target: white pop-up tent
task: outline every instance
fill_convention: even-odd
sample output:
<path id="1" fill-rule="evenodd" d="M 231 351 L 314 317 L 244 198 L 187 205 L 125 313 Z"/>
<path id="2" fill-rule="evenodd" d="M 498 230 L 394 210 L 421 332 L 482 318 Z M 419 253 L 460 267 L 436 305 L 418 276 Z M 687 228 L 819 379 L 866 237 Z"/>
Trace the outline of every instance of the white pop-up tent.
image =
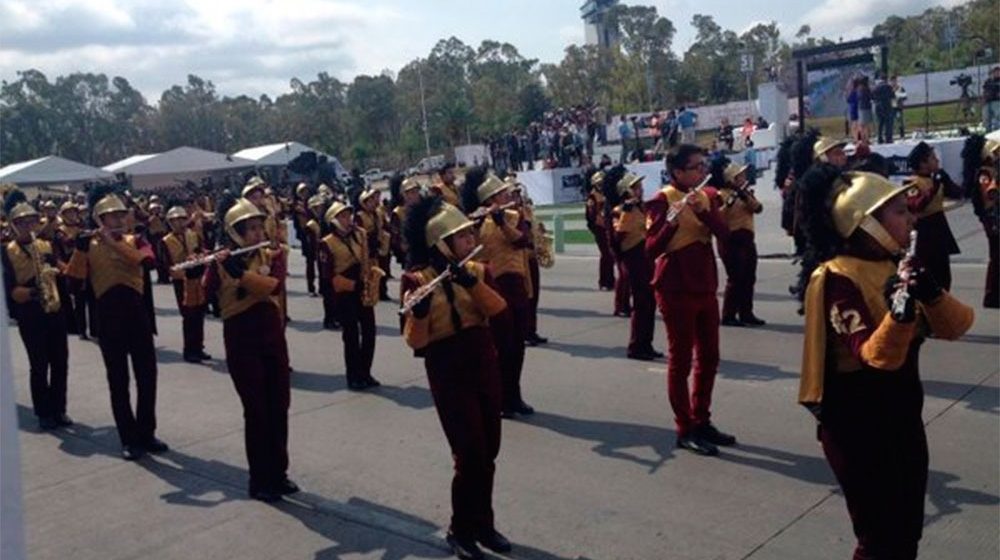
<path id="1" fill-rule="evenodd" d="M 317 156 L 322 156 L 326 158 L 327 162 L 333 165 L 335 170 L 338 175 L 345 173 L 346 171 L 337 158 L 319 150 L 295 141 L 264 145 L 244 149 L 235 153 L 233 157 L 247 159 L 253 162 L 255 167 L 281 167 L 285 166 L 304 152 L 315 152 Z"/>
<path id="2" fill-rule="evenodd" d="M 75 186 L 91 181 L 115 178 L 113 173 L 94 167 L 56 156 L 48 156 L 42 158 L 8 165 L 0 169 L 0 182 L 16 184 L 20 187 L 62 185 Z"/>
<path id="3" fill-rule="evenodd" d="M 138 189 L 176 185 L 191 181 L 197 183 L 206 178 L 221 180 L 227 175 L 254 167 L 253 161 L 221 153 L 187 147 L 180 147 L 169 151 L 157 154 L 136 155 L 105 166 L 103 170 L 113 173 L 124 173 L 131 177 L 132 188 Z"/>

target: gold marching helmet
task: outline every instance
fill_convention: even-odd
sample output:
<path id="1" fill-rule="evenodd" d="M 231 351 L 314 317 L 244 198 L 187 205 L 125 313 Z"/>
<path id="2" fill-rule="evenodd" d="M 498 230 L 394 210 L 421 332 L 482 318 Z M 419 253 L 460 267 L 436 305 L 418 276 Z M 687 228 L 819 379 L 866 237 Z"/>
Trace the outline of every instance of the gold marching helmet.
<path id="1" fill-rule="evenodd" d="M 58 214 L 62 215 L 66 212 L 71 210 L 74 211 L 79 211 L 79 207 L 71 201 L 67 200 L 59 207 Z"/>
<path id="2" fill-rule="evenodd" d="M 619 195 L 623 196 L 631 193 L 632 188 L 643 180 L 642 176 L 630 172 L 626 172 L 616 185 L 616 189 Z"/>
<path id="3" fill-rule="evenodd" d="M 335 218 L 341 213 L 350 209 L 349 206 L 340 201 L 334 201 L 327 210 L 324 216 L 324 220 L 331 225 L 337 225 Z"/>
<path id="4" fill-rule="evenodd" d="M 186 219 L 189 217 L 187 211 L 181 206 L 174 206 L 169 209 L 166 215 L 166 220 L 181 219 Z"/>
<path id="5" fill-rule="evenodd" d="M 246 183 L 241 192 L 241 198 L 247 198 L 249 194 L 256 190 L 260 190 L 261 192 L 265 192 L 266 183 L 259 176 L 254 176 Z"/>
<path id="6" fill-rule="evenodd" d="M 416 189 L 421 189 L 422 187 L 415 177 L 408 177 L 402 182 L 401 187 L 401 191 L 405 192 Z"/>
<path id="7" fill-rule="evenodd" d="M 307 206 L 311 209 L 321 208 L 325 205 L 327 201 L 325 197 L 319 194 L 310 197 L 307 202 Z"/>
<path id="8" fill-rule="evenodd" d="M 492 197 L 510 189 L 511 185 L 503 181 L 493 173 L 489 173 L 481 185 L 478 186 L 476 193 L 480 204 L 483 204 Z"/>
<path id="9" fill-rule="evenodd" d="M 297 186 L 295 190 L 296 195 L 301 198 L 307 195 L 309 191 L 308 185 L 304 182 L 300 182 Z"/>
<path id="10" fill-rule="evenodd" d="M 600 170 L 594 173 L 591 177 L 590 182 L 590 186 L 597 189 L 600 189 L 605 177 L 605 172 Z"/>
<path id="11" fill-rule="evenodd" d="M 426 242 L 428 247 L 437 246 L 444 254 L 449 255 L 450 251 L 444 243 L 445 238 L 474 225 L 459 209 L 452 205 L 443 202 L 439 211 L 434 214 L 428 221 L 425 227 Z"/>
<path id="12" fill-rule="evenodd" d="M 835 228 L 842 239 L 847 239 L 859 228 L 869 234 L 885 248 L 891 252 L 897 252 L 901 249 L 896 241 L 891 237 L 878 220 L 874 217 L 874 213 L 892 198 L 907 191 L 910 187 L 902 185 L 897 185 L 877 174 L 865 172 L 851 172 L 844 175 L 846 182 L 835 188 L 833 196 L 833 206 L 832 215 Z"/>
<path id="13" fill-rule="evenodd" d="M 985 160 L 989 160 L 992 162 L 996 162 L 1000 157 L 1000 141 L 992 139 L 987 139 L 983 146 L 982 157 Z"/>
<path id="14" fill-rule="evenodd" d="M 328 200 L 334 198 L 333 192 L 329 186 L 324 183 L 320 185 L 317 189 L 318 195 L 322 196 Z"/>
<path id="15" fill-rule="evenodd" d="M 735 163 L 731 163 L 723 170 L 723 178 L 726 184 L 730 185 L 739 186 L 734 183 L 735 179 L 742 173 L 746 172 L 750 166 L 748 165 L 740 165 Z"/>
<path id="16" fill-rule="evenodd" d="M 240 198 L 232 207 L 227 210 L 224 217 L 224 226 L 227 234 L 241 247 L 246 246 L 245 242 L 235 229 L 236 225 L 249 219 L 256 218 L 266 218 L 265 214 L 260 210 L 251 202 L 244 198 Z"/>
<path id="17" fill-rule="evenodd" d="M 121 198 L 115 194 L 108 194 L 99 200 L 94 206 L 92 212 L 94 218 L 100 225 L 100 217 L 106 214 L 120 212 L 127 212 L 128 210 Z"/>
<path id="18" fill-rule="evenodd" d="M 48 199 L 41 203 L 42 210 L 43 209 L 56 209 L 57 207 L 54 201 L 50 200 L 52 199 Z"/>
<path id="19" fill-rule="evenodd" d="M 834 148 L 839 147 L 843 148 L 849 143 L 845 140 L 837 140 L 825 137 L 821 137 L 813 144 L 813 156 L 814 160 L 825 162 L 827 153 Z"/>
<path id="20" fill-rule="evenodd" d="M 359 198 L 362 203 L 366 202 L 368 199 L 374 196 L 380 195 L 380 190 L 373 188 L 368 188 L 360 194 Z"/>

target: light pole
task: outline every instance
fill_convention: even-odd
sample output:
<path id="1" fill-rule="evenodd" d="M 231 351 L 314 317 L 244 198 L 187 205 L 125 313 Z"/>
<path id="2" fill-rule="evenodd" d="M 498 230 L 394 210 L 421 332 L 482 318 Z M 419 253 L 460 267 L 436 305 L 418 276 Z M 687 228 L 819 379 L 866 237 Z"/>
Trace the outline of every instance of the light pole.
<path id="1" fill-rule="evenodd" d="M 753 54 L 747 48 L 741 55 L 741 70 L 745 75 L 746 79 L 747 99 L 748 104 L 751 117 L 755 116 L 755 109 L 752 98 L 751 76 L 753 72 L 754 63 Z"/>
<path id="2" fill-rule="evenodd" d="M 428 127 L 426 107 L 423 81 L 422 76 L 422 68 L 424 61 L 420 59 L 417 66 L 421 105 L 422 119 L 422 125 L 425 143 L 426 156 L 430 157 L 429 131 Z"/>

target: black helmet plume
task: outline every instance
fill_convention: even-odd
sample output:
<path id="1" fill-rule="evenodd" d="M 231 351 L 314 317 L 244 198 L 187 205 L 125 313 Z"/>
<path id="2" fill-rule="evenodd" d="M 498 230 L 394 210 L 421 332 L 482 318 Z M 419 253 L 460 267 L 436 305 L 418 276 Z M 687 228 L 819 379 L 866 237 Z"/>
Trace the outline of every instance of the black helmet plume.
<path id="1" fill-rule="evenodd" d="M 461 189 L 460 196 L 463 211 L 468 214 L 472 212 L 481 205 L 478 196 L 478 188 L 486 179 L 488 172 L 487 166 L 477 166 L 470 169 L 465 176 L 465 181 Z"/>
<path id="2" fill-rule="evenodd" d="M 716 188 L 722 188 L 726 186 L 724 172 L 727 166 L 731 163 L 730 159 L 724 156 L 720 156 L 711 160 L 710 163 L 709 172 L 710 178 L 708 184 Z"/>
<path id="3" fill-rule="evenodd" d="M 819 264 L 834 257 L 840 251 L 844 241 L 836 231 L 832 217 L 832 205 L 834 189 L 842 173 L 836 166 L 824 163 L 818 163 L 797 180 L 797 187 L 800 193 L 800 203 L 798 221 L 806 238 L 806 246 L 801 262 L 797 294 L 800 301 L 804 298 L 806 286 L 812 273 Z"/>
<path id="4" fill-rule="evenodd" d="M 609 211 L 620 204 L 622 198 L 618 191 L 617 184 L 624 176 L 627 171 L 624 165 L 619 164 L 610 168 L 605 172 L 605 176 L 602 183 L 602 192 L 606 199 L 605 208 Z"/>
<path id="5" fill-rule="evenodd" d="M 803 176 L 809 168 L 814 162 L 814 146 L 816 142 L 820 137 L 820 132 L 814 128 L 807 131 L 802 135 L 792 144 L 791 151 L 791 169 L 797 179 Z"/>
<path id="6" fill-rule="evenodd" d="M 775 188 L 782 189 L 786 179 L 792 170 L 792 147 L 796 139 L 793 135 L 781 141 L 776 157 Z"/>
<path id="7" fill-rule="evenodd" d="M 389 201 L 391 209 L 403 203 L 402 202 L 402 184 L 404 180 L 404 176 L 400 173 L 396 173 L 389 179 L 389 188 L 390 196 Z"/>
<path id="8" fill-rule="evenodd" d="M 426 242 L 426 226 L 431 217 L 439 211 L 443 202 L 440 197 L 425 197 L 408 209 L 403 226 L 403 235 L 407 245 L 407 266 L 422 266 L 430 263 L 430 250 Z"/>
<path id="9" fill-rule="evenodd" d="M 983 209 L 983 202 L 979 193 L 979 181 L 980 171 L 983 164 L 982 152 L 987 140 L 983 135 L 972 135 L 967 138 L 961 153 L 963 164 L 963 185 L 966 196 L 971 197 L 976 215 L 982 215 Z"/>
<path id="10" fill-rule="evenodd" d="M 238 197 L 231 191 L 226 189 L 221 192 L 219 197 L 216 201 L 216 239 L 223 240 L 228 240 L 232 241 L 225 228 L 225 214 L 237 203 Z"/>
<path id="11" fill-rule="evenodd" d="M 17 188 L 13 188 L 4 196 L 3 205 L 3 214 L 9 216 L 12 209 L 17 205 L 23 202 L 27 202 L 27 198 L 25 194 Z"/>

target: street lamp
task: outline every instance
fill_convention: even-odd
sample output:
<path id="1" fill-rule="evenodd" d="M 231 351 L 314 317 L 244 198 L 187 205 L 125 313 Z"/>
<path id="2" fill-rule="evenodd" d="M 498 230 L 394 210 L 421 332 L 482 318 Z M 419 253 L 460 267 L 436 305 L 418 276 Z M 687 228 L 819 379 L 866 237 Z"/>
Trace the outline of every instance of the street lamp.
<path id="1" fill-rule="evenodd" d="M 753 117 L 756 113 L 754 105 L 752 101 L 752 95 L 751 78 L 754 67 L 754 60 L 752 52 L 749 50 L 748 46 L 743 44 L 745 50 L 741 53 L 740 62 L 740 70 L 744 73 L 746 78 L 747 100 L 751 117 Z"/>
<path id="2" fill-rule="evenodd" d="M 429 129 L 428 127 L 425 97 L 422 75 L 422 67 L 424 63 L 424 59 L 419 59 L 418 62 L 417 67 L 420 95 L 422 118 L 422 126 L 424 135 L 425 143 L 426 156 L 430 157 Z"/>

